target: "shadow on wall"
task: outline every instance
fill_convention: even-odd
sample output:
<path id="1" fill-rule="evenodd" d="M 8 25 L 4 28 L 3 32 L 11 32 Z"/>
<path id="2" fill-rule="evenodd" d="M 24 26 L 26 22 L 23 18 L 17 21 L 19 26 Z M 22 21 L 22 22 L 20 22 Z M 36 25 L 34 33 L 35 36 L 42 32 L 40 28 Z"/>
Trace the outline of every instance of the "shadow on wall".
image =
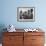
<path id="1" fill-rule="evenodd" d="M 3 29 L 6 28 L 4 24 L 0 24 L 0 43 L 2 43 L 2 36 L 4 35 L 1 33 L 7 31 Z"/>

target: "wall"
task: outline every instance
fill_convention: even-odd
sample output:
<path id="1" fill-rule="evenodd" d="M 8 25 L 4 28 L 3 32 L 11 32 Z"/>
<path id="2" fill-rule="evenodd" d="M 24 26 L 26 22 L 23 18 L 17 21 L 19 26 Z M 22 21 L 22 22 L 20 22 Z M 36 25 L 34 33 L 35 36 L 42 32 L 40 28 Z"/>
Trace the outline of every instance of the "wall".
<path id="1" fill-rule="evenodd" d="M 17 28 L 23 28 L 36 27 L 40 27 L 38 26 L 46 28 L 46 21 L 45 23 L 46 17 L 46 4 L 45 6 L 46 2 L 45 0 L 40 1 L 42 0 L 1 0 L 1 11 L 0 20 L 0 24 L 4 24 L 6 26 L 10 24 L 16 25 L 14 26 Z M 32 6 L 35 7 L 35 22 L 18 22 L 17 19 L 17 7 L 22 7 L 23 6 L 27 7 L 25 6 L 29 7 L 27 6 L 32 7 Z"/>
<path id="2" fill-rule="evenodd" d="M 32 28 L 36 28 L 39 27 L 43 29 L 44 29 L 45 33 L 46 31 L 46 7 L 45 3 L 46 5 L 46 0 L 0 0 L 0 28 L 1 26 L 0 30 L 0 32 L 3 26 L 3 28 L 9 26 L 7 25 L 12 24 L 17 28 L 22 28 L 20 29 L 26 28 L 30 28 L 28 27 Z M 17 19 L 17 7 L 22 7 L 23 6 L 27 7 L 25 6 L 29 7 L 27 6 L 32 7 L 32 6 L 35 7 L 35 22 L 18 22 Z"/>

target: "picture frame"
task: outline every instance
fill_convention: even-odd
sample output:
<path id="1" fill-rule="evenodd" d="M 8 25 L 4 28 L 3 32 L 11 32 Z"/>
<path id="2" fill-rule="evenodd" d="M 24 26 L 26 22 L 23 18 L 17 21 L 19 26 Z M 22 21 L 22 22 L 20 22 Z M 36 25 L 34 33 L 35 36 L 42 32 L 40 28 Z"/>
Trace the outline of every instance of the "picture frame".
<path id="1" fill-rule="evenodd" d="M 35 7 L 17 7 L 17 21 L 22 22 L 34 22 L 35 20 Z"/>

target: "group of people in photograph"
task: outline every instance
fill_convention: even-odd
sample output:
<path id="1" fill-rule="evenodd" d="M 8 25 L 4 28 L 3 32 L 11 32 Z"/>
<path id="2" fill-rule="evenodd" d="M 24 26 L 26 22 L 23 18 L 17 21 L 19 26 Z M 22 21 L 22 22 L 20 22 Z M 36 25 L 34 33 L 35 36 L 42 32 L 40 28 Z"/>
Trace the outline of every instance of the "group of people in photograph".
<path id="1" fill-rule="evenodd" d="M 23 12 L 21 9 L 20 14 L 20 19 L 33 19 L 33 9 L 31 9 L 29 10 Z"/>

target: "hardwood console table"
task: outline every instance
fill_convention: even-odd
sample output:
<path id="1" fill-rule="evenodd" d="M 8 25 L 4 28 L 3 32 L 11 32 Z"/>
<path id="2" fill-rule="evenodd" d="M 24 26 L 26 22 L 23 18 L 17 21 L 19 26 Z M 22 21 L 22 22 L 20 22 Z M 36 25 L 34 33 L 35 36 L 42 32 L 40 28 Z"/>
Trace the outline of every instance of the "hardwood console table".
<path id="1" fill-rule="evenodd" d="M 22 32 L 18 30 L 17 32 L 3 32 L 3 40 L 2 45 L 5 46 L 44 46 L 44 40 L 45 42 L 44 38 L 45 39 L 44 35 L 45 37 L 45 33 L 43 32 L 26 32 L 22 31 Z"/>

